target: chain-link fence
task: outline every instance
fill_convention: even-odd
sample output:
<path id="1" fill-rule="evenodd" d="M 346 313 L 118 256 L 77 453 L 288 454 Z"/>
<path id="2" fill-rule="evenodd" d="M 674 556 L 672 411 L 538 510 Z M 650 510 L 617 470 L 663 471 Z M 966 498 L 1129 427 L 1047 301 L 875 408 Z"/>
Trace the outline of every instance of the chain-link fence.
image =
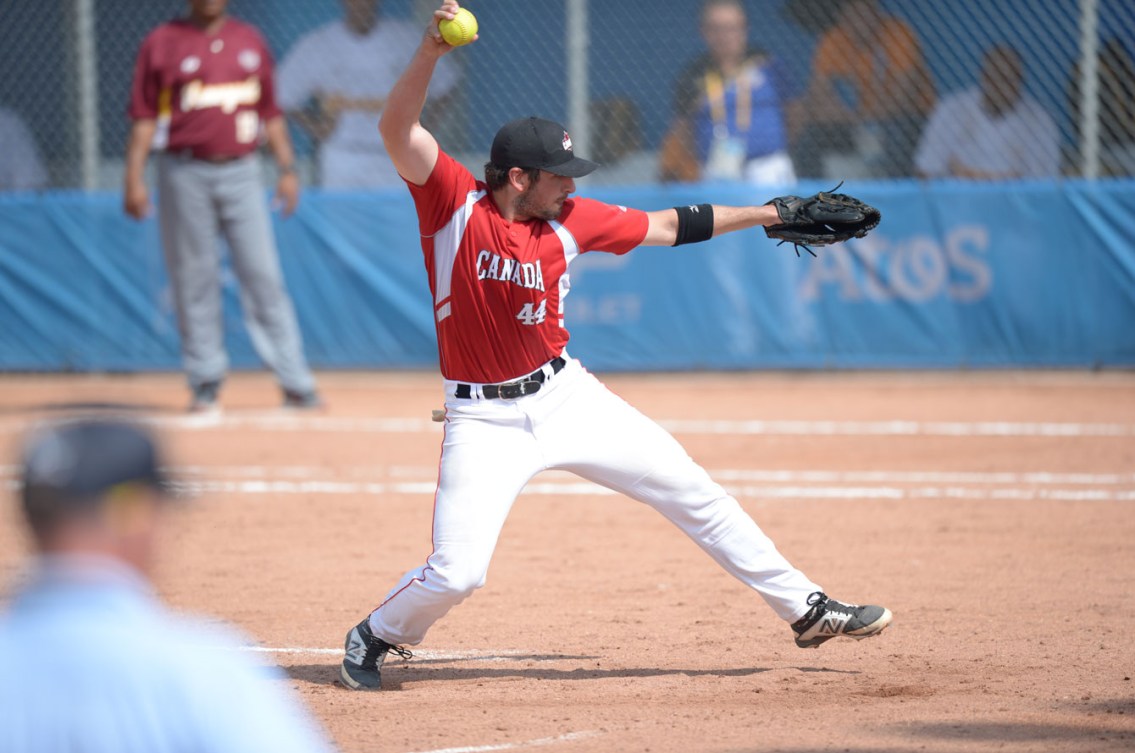
<path id="1" fill-rule="evenodd" d="M 1135 6 L 1128 0 L 719 0 L 468 0 L 480 23 L 481 41 L 452 55 L 436 79 L 426 120 L 444 147 L 474 168 L 484 161 L 494 131 L 507 119 L 535 114 L 567 122 L 577 152 L 606 163 L 590 182 L 631 183 L 665 180 L 822 178 L 939 176 L 980 177 L 1114 176 L 1135 174 Z M 187 8 L 177 0 L 0 0 L 3 29 L 0 117 L 5 155 L 0 181 L 10 187 L 119 189 L 128 123 L 125 113 L 135 53 L 147 30 Z M 336 164 L 377 143 L 377 108 L 409 52 L 401 37 L 416 38 L 436 3 L 423 0 L 230 0 L 229 11 L 260 28 L 276 56 L 292 128 L 308 182 L 336 186 Z M 369 49 L 363 66 L 340 58 Z M 357 42 L 384 29 L 369 48 Z"/>

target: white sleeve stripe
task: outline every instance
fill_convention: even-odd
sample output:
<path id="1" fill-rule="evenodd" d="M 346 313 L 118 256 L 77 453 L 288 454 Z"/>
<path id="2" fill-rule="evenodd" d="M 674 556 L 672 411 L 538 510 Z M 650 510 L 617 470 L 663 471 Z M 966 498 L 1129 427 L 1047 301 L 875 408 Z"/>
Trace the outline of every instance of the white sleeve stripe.
<path id="1" fill-rule="evenodd" d="M 581 252 L 579 245 L 571 232 L 560 223 L 556 221 L 549 221 L 549 224 L 563 245 L 565 261 L 565 272 L 571 263 Z"/>
<path id="2" fill-rule="evenodd" d="M 558 287 L 559 299 L 558 313 L 562 315 L 564 311 L 564 302 L 570 290 L 570 280 L 569 269 L 571 262 L 580 254 L 580 246 L 570 231 L 560 223 L 555 221 L 548 221 L 563 246 L 565 265 L 564 271 L 560 278 Z M 559 326 L 564 327 L 564 319 L 560 315 Z"/>
<path id="3" fill-rule="evenodd" d="M 433 236 L 434 242 L 434 264 L 436 295 L 434 304 L 439 304 L 450 296 L 453 268 L 465 229 L 473 212 L 474 205 L 487 193 L 483 190 L 468 192 L 464 205 L 456 210 L 447 224 Z"/>

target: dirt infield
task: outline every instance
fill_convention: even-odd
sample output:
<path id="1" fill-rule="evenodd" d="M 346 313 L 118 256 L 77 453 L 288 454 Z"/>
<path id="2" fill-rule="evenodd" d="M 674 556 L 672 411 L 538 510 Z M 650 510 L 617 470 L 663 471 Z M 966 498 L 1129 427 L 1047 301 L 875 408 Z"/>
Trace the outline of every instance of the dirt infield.
<path id="1" fill-rule="evenodd" d="M 837 598 L 883 603 L 895 613 L 895 624 L 876 640 L 833 642 L 814 652 L 795 648 L 788 629 L 757 596 L 726 575 L 664 519 L 646 508 L 564 474 L 542 474 L 522 495 L 505 527 L 486 587 L 436 626 L 411 662 L 389 661 L 382 694 L 351 693 L 335 684 L 343 634 L 428 554 L 432 495 L 441 431 L 428 417 L 440 403 L 440 382 L 432 373 L 322 374 L 328 411 L 306 416 L 276 411 L 277 393 L 265 374 L 237 374 L 224 394 L 224 418 L 199 421 L 181 413 L 187 396 L 179 375 L 0 377 L 0 462 L 7 488 L 12 488 L 14 443 L 32 418 L 59 413 L 58 403 L 119 402 L 139 405 L 168 438 L 177 475 L 199 495 L 181 517 L 159 577 L 162 593 L 177 607 L 230 620 L 249 634 L 267 660 L 278 663 L 344 751 L 728 751 L 1129 751 L 1135 748 L 1135 650 L 1127 630 L 1135 621 L 1135 377 L 1132 373 L 971 373 L 614 375 L 604 381 L 675 434 L 691 454 L 735 494 L 787 556 Z M 10 584 L 26 546 L 10 503 L 0 513 L 0 585 Z"/>

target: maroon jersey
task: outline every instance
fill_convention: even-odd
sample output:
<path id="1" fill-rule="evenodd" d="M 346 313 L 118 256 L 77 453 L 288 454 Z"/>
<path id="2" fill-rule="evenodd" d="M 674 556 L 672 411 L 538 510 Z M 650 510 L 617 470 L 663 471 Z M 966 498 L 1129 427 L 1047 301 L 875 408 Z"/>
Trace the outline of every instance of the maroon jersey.
<path id="1" fill-rule="evenodd" d="M 250 25 L 228 17 L 216 33 L 210 35 L 187 19 L 178 19 L 157 27 L 143 41 L 137 57 L 128 113 L 132 119 L 157 119 L 159 126 L 155 146 L 172 151 L 190 150 L 198 158 L 243 156 L 257 147 L 262 124 L 280 114 L 274 94 L 272 57 L 260 33 Z"/>
<path id="2" fill-rule="evenodd" d="M 433 293 L 441 372 L 446 379 L 475 383 L 500 383 L 531 373 L 544 363 L 561 354 L 570 337 L 563 320 L 563 303 L 570 286 L 568 266 L 579 253 L 598 251 L 623 254 L 640 244 L 647 234 L 647 213 L 582 198 L 566 200 L 558 220 L 509 221 L 502 217 L 485 184 L 445 153 L 440 151 L 436 165 L 424 186 L 408 184 L 416 204 L 430 286 Z"/>

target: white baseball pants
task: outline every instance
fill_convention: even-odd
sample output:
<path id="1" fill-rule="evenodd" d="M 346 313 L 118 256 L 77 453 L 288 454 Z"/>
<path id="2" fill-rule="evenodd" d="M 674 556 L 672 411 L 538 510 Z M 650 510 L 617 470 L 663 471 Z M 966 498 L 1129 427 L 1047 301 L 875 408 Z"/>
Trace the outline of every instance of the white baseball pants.
<path id="1" fill-rule="evenodd" d="M 550 366 L 543 367 L 548 378 L 539 392 L 513 400 L 455 399 L 456 382 L 446 382 L 446 420 L 433 522 L 433 550 L 423 566 L 407 573 L 369 618 L 374 634 L 392 644 L 417 645 L 436 621 L 483 584 L 500 531 L 513 503 L 528 481 L 542 470 L 563 469 L 652 506 L 680 528 L 728 572 L 758 592 L 781 618 L 792 622 L 807 613 L 807 595 L 823 589 L 790 565 L 749 515 L 684 450 L 670 434 L 607 389 L 575 360 L 568 357 L 566 367 L 553 377 Z"/>

